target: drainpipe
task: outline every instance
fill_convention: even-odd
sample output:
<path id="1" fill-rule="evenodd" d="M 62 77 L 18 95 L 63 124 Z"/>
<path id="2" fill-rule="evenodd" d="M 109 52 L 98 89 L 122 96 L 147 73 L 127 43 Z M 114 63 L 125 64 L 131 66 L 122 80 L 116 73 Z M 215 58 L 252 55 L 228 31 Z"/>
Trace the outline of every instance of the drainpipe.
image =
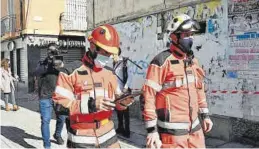
<path id="1" fill-rule="evenodd" d="M 93 0 L 93 28 L 95 28 L 95 2 L 94 1 L 96 0 Z"/>
<path id="2" fill-rule="evenodd" d="M 20 0 L 20 20 L 21 32 L 23 29 L 23 0 Z"/>

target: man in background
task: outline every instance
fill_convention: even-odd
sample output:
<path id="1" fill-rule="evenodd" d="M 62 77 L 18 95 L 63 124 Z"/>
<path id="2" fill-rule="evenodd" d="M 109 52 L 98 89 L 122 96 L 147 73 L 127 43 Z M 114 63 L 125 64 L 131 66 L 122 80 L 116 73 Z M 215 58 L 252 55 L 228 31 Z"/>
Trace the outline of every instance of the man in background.
<path id="1" fill-rule="evenodd" d="M 119 49 L 119 54 L 118 52 L 119 58 L 120 59 L 116 62 L 114 62 L 114 68 L 115 74 L 117 77 L 118 86 L 117 88 L 117 92 L 128 93 L 132 92 L 131 91 L 131 89 L 129 88 L 131 81 L 131 76 L 129 73 L 127 58 L 121 56 L 121 49 Z M 115 110 L 117 111 L 118 123 L 118 129 L 117 127 L 116 132 L 117 134 L 121 134 L 125 137 L 129 138 L 130 136 L 130 127 L 129 107 L 126 108 L 128 109 L 122 110 Z M 125 124 L 124 122 L 125 120 Z"/>
<path id="2" fill-rule="evenodd" d="M 66 72 L 65 67 L 64 69 L 63 59 L 57 59 L 61 57 L 59 56 L 58 55 L 58 47 L 56 44 L 52 43 L 48 45 L 48 56 L 44 61 L 40 63 L 36 69 L 37 85 L 38 94 L 39 98 L 39 105 L 41 117 L 41 131 L 43 139 L 43 144 L 44 148 L 49 148 L 51 147 L 50 138 L 50 122 L 52 115 L 52 111 L 54 104 L 53 105 L 52 95 L 55 90 L 57 78 L 60 72 Z M 64 140 L 62 139 L 61 134 L 64 124 L 66 117 L 65 115 L 61 115 L 56 113 L 56 117 L 57 119 L 56 124 L 56 128 L 55 132 L 53 136 L 56 140 L 57 144 L 61 145 L 64 144 Z"/>

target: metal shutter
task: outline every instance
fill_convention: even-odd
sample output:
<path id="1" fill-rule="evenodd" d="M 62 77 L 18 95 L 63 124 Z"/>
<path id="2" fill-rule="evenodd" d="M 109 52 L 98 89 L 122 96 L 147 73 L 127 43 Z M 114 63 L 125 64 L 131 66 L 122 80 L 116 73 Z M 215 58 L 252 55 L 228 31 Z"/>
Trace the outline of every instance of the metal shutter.
<path id="1" fill-rule="evenodd" d="M 64 56 L 64 63 L 66 64 L 72 62 L 76 60 L 81 60 L 81 59 L 83 56 L 85 52 L 85 49 L 83 48 L 71 48 L 67 50 L 67 53 L 62 53 L 60 54 Z M 41 52 L 41 60 L 44 60 L 47 56 L 47 49 L 45 48 L 46 49 L 42 49 Z"/>

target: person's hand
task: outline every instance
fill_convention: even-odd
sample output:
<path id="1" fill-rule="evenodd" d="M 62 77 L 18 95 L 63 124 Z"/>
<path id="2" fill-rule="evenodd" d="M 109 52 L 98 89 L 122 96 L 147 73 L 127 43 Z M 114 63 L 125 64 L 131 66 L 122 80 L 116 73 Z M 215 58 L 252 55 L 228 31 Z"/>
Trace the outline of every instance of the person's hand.
<path id="1" fill-rule="evenodd" d="M 123 88 L 122 92 L 125 93 L 129 92 L 129 89 L 127 88 Z"/>
<path id="2" fill-rule="evenodd" d="M 19 78 L 18 74 L 17 76 L 16 74 L 15 77 L 18 81 Z"/>
<path id="3" fill-rule="evenodd" d="M 146 146 L 148 148 L 155 148 L 160 149 L 162 145 L 162 143 L 159 137 L 159 136 L 158 132 L 153 132 L 155 133 L 150 133 L 147 135 L 147 139 Z"/>
<path id="4" fill-rule="evenodd" d="M 102 110 L 107 111 L 114 110 L 114 108 L 116 105 L 114 104 L 112 99 L 108 98 L 101 97 L 97 97 L 96 102 L 96 109 L 98 110 Z"/>
<path id="5" fill-rule="evenodd" d="M 210 131 L 211 131 L 213 124 L 213 123 L 210 118 L 205 118 L 203 121 L 203 130 L 206 134 L 207 133 Z"/>

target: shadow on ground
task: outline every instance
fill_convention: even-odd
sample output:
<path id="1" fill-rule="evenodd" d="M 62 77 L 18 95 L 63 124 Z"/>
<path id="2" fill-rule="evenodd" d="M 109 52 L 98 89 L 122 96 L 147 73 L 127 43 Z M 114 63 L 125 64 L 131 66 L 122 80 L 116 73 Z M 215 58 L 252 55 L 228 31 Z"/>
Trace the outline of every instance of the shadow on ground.
<path id="1" fill-rule="evenodd" d="M 25 131 L 21 129 L 16 127 L 6 126 L 1 126 L 1 135 L 10 140 L 16 143 L 25 148 L 35 148 L 35 147 L 29 144 L 25 141 L 25 138 L 37 140 L 42 140 L 42 138 L 26 133 Z M 10 132 L 17 134 L 15 135 L 10 135 Z"/>

